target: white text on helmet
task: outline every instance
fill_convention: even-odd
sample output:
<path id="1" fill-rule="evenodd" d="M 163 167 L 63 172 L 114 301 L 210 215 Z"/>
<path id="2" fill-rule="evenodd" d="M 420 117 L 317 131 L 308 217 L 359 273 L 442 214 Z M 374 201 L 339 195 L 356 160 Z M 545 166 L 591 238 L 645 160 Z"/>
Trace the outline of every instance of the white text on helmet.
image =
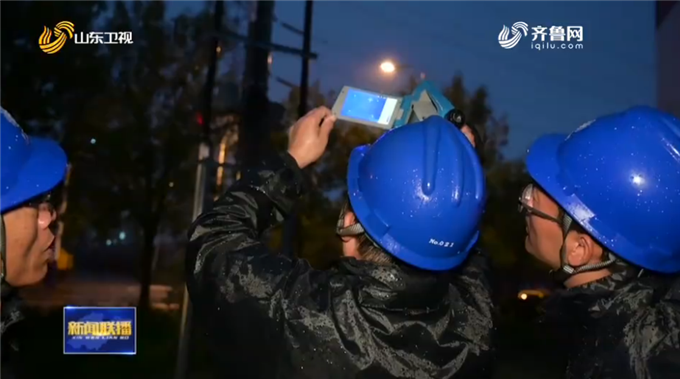
<path id="1" fill-rule="evenodd" d="M 429 244 L 436 245 L 436 246 L 449 247 L 453 246 L 455 244 L 453 242 L 439 241 L 438 241 L 434 239 L 430 239 L 429 242 Z"/>

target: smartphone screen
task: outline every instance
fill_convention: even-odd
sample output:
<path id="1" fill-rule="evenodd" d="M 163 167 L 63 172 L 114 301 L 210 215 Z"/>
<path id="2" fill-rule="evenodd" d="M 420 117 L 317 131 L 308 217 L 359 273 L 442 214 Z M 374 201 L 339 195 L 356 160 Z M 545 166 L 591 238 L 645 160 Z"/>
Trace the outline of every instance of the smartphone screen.
<path id="1" fill-rule="evenodd" d="M 365 121 L 375 123 L 382 125 L 388 125 L 392 120 L 390 119 L 394 116 L 396 107 L 398 103 L 398 99 L 382 95 L 362 91 L 356 89 L 350 88 L 347 93 L 344 103 L 340 112 L 341 116 Z"/>

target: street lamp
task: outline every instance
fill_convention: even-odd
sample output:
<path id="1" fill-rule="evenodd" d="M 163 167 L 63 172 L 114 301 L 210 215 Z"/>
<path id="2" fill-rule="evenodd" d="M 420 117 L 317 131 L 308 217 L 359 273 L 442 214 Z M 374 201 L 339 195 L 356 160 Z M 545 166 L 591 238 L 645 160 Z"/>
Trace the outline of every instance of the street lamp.
<path id="1" fill-rule="evenodd" d="M 392 61 L 386 60 L 381 63 L 380 66 L 381 71 L 385 73 L 394 73 L 396 70 L 397 69 L 395 65 Z"/>

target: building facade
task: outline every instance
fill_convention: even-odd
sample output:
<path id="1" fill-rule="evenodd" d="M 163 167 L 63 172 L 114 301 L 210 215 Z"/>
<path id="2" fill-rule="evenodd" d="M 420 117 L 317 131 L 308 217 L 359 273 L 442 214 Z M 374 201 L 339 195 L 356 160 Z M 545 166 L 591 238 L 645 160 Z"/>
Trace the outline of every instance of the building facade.
<path id="1" fill-rule="evenodd" d="M 657 58 L 657 103 L 659 108 L 663 110 L 671 113 L 680 118 L 680 1 L 656 1 L 656 36 Z"/>

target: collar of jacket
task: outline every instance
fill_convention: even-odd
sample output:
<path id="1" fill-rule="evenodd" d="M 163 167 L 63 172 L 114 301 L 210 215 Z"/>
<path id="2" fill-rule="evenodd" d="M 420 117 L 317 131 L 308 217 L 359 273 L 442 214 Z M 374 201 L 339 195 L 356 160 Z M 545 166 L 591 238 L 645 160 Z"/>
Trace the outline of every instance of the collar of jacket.
<path id="1" fill-rule="evenodd" d="M 586 326 L 590 320 L 594 320 L 609 310 L 614 309 L 617 314 L 624 315 L 646 305 L 656 303 L 661 299 L 675 293 L 680 299 L 680 281 L 677 276 L 666 276 L 642 270 L 619 261 L 612 269 L 613 273 L 609 276 L 582 286 L 556 291 L 545 304 L 546 320 L 563 324 L 573 324 Z M 678 282 L 677 290 L 672 290 L 674 282 Z"/>
<path id="2" fill-rule="evenodd" d="M 12 325 L 20 321 L 24 318 L 21 308 L 21 301 L 16 290 L 5 282 L 3 282 L 0 289 L 1 293 L 0 320 L 0 336 L 4 334 L 7 329 Z"/>
<path id="3" fill-rule="evenodd" d="M 400 264 L 382 265 L 350 258 L 342 258 L 336 268 L 342 273 L 352 276 L 360 295 L 359 302 L 368 307 L 393 310 L 400 309 L 429 308 L 437 306 L 442 300 L 447 299 L 449 278 L 449 273 L 431 272 Z"/>

